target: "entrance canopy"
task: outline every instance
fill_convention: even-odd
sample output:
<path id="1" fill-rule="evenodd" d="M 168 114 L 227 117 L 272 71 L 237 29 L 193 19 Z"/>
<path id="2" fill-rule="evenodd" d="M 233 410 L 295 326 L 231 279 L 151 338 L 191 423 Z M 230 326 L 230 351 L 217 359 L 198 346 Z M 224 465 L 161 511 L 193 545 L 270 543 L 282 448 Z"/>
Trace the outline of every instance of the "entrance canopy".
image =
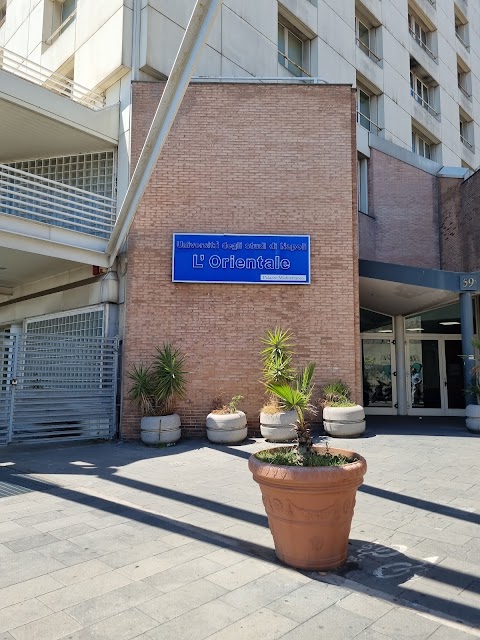
<path id="1" fill-rule="evenodd" d="M 394 316 L 399 315 L 409 315 L 426 309 L 450 304 L 458 299 L 458 294 L 461 290 L 461 283 L 464 275 L 473 275 L 439 270 L 419 268 L 365 260 L 359 260 L 360 288 L 360 305 L 373 311 Z"/>

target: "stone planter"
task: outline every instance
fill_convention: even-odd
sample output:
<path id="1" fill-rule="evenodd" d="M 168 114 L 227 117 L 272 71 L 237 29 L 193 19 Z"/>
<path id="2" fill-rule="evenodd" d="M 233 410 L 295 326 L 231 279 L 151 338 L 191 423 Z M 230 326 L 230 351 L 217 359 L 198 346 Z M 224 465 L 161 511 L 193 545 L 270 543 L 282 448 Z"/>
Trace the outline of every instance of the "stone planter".
<path id="1" fill-rule="evenodd" d="M 176 414 L 172 414 L 165 416 L 143 417 L 141 421 L 141 439 L 144 444 L 150 445 L 167 444 L 175 442 L 179 440 L 181 436 L 181 422 L 180 417 Z"/>
<path id="2" fill-rule="evenodd" d="M 366 426 L 364 408 L 358 404 L 352 407 L 335 407 L 327 406 L 323 408 L 323 424 L 325 432 L 332 437 L 348 438 L 359 437 L 364 433 Z"/>
<path id="3" fill-rule="evenodd" d="M 466 417 L 466 426 L 468 430 L 474 433 L 480 433 L 480 405 L 467 405 L 465 413 Z"/>
<path id="4" fill-rule="evenodd" d="M 295 410 L 286 412 L 266 413 L 262 411 L 260 414 L 260 426 L 261 434 L 268 442 L 287 442 L 296 439 L 296 429 L 292 426 L 297 421 L 297 414 Z"/>
<path id="5" fill-rule="evenodd" d="M 303 570 L 329 570 L 337 568 L 344 563 L 347 557 L 347 548 L 357 489 L 362 483 L 367 468 L 365 459 L 354 452 L 337 449 L 329 449 L 333 453 L 341 454 L 358 461 L 336 467 L 301 467 L 274 465 L 262 462 L 252 455 L 249 460 L 249 468 L 260 487 L 269 525 L 274 540 L 276 556 L 287 565 Z M 314 447 L 318 452 L 323 450 L 319 447 Z"/>
<path id="6" fill-rule="evenodd" d="M 221 444 L 235 444 L 244 440 L 247 436 L 247 419 L 245 413 L 241 411 L 223 414 L 219 413 L 210 413 L 206 418 L 207 437 L 211 442 Z"/>

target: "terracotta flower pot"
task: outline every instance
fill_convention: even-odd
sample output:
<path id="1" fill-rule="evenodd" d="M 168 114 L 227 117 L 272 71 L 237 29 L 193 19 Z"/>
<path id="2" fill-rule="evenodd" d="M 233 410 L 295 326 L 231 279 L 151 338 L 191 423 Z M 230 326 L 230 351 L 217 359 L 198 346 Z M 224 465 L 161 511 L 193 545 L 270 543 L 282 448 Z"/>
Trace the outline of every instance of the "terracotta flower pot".
<path id="1" fill-rule="evenodd" d="M 255 481 L 260 485 L 263 500 L 275 546 L 275 551 L 278 558 L 286 564 L 296 568 L 310 570 L 329 570 L 337 568 L 344 563 L 347 557 L 347 548 L 357 489 L 362 483 L 367 467 L 365 459 L 356 453 L 340 449 L 330 449 L 331 453 L 344 455 L 350 458 L 356 457 L 357 461 L 341 466 L 333 467 L 300 467 L 273 465 L 260 461 L 253 454 L 249 460 L 249 467 Z M 320 447 L 314 447 L 318 451 L 325 450 Z"/>

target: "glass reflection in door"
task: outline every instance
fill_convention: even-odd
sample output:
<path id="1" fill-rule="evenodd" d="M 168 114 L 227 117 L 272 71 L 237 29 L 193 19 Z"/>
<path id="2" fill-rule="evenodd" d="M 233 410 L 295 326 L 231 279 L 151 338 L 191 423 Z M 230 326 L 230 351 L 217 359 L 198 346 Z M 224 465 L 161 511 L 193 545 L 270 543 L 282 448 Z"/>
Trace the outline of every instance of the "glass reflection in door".
<path id="1" fill-rule="evenodd" d="M 392 381 L 391 358 L 391 340 L 368 339 L 364 338 L 362 341 L 363 349 L 363 402 L 365 407 L 392 407 Z"/>
<path id="2" fill-rule="evenodd" d="M 441 409 L 441 393 L 440 380 L 438 340 L 409 340 L 410 366 L 411 402 L 412 408 Z"/>
<path id="3" fill-rule="evenodd" d="M 464 383 L 463 374 L 462 345 L 461 340 L 453 340 L 445 339 L 445 354 L 446 378 L 448 409 L 465 409 Z"/>

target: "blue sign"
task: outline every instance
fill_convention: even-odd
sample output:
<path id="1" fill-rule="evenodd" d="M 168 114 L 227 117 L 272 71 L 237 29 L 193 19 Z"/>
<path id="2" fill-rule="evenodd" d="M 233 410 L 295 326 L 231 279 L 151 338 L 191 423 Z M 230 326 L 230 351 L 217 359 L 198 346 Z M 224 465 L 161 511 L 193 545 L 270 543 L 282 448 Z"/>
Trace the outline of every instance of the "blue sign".
<path id="1" fill-rule="evenodd" d="M 310 235 L 252 235 L 222 234 L 194 234 L 178 233 L 173 235 L 172 282 L 209 283 L 267 284 L 310 284 Z"/>

